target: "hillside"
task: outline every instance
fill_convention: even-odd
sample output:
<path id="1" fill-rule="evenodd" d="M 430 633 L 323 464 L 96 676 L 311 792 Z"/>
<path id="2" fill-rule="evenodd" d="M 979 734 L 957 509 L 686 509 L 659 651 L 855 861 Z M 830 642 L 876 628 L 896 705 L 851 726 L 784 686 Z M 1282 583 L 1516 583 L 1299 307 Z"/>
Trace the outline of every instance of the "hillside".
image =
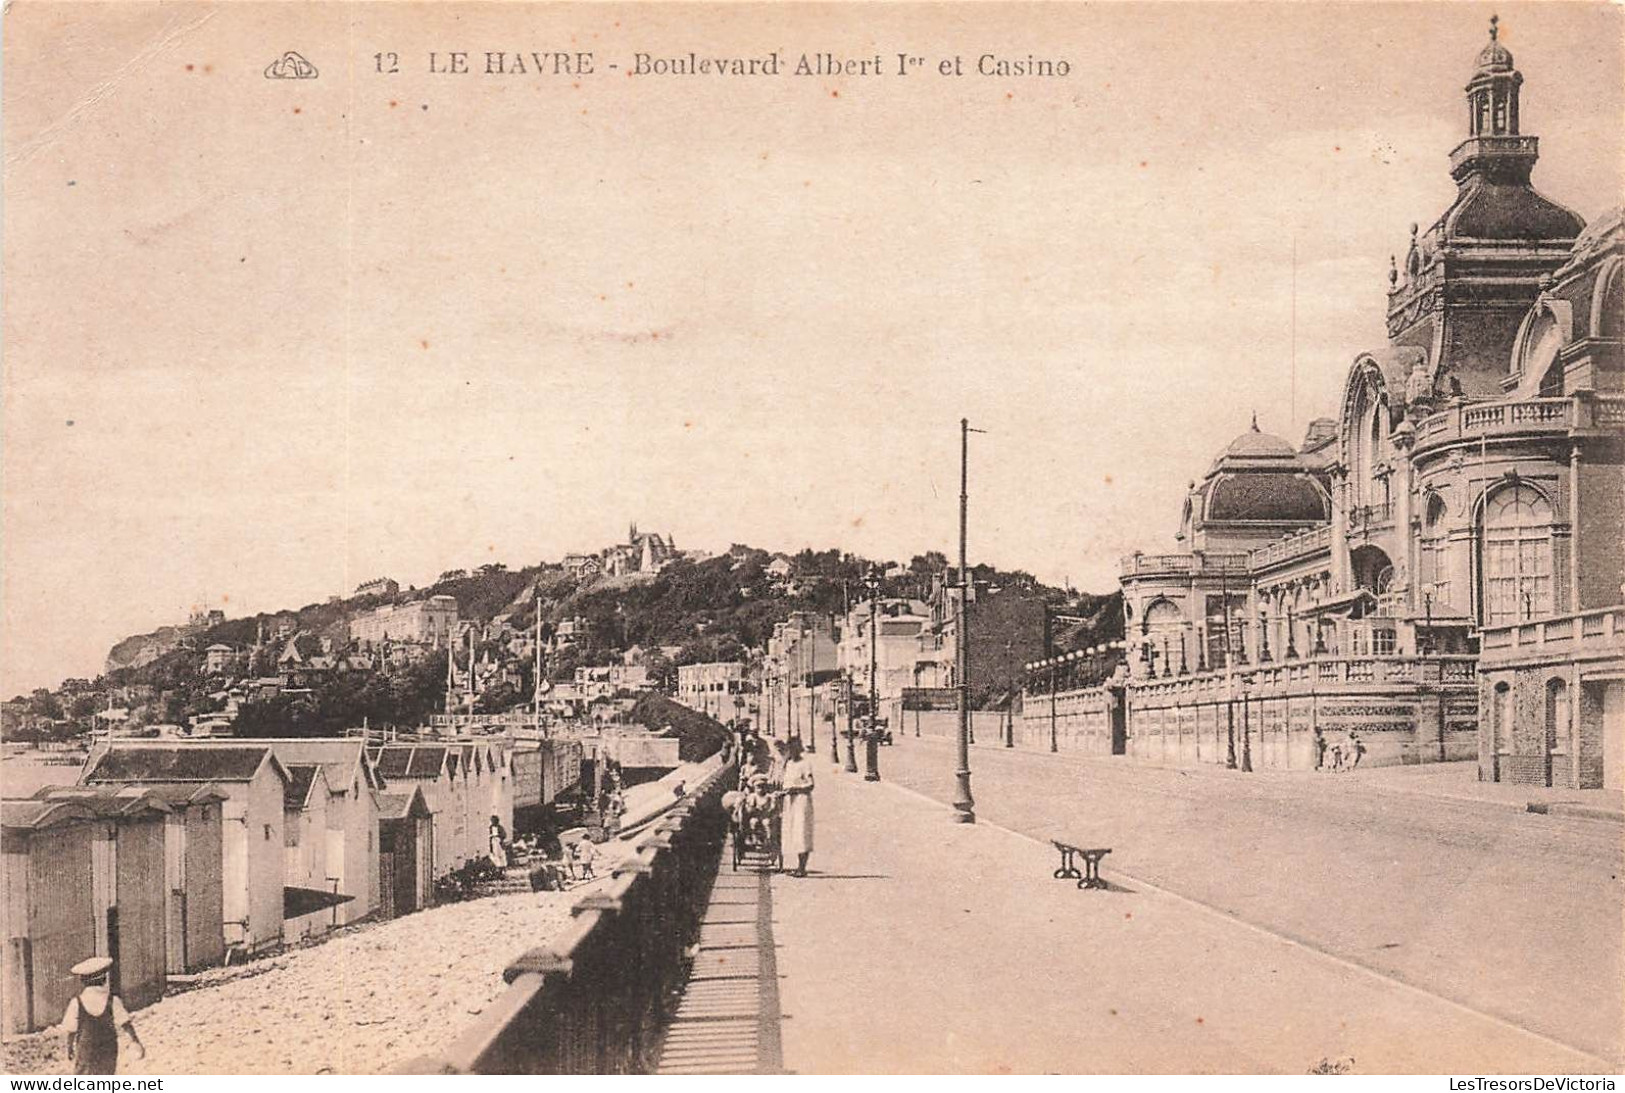
<path id="1" fill-rule="evenodd" d="M 642 649 L 652 677 L 669 689 L 678 665 L 715 660 L 750 660 L 763 652 L 776 625 L 798 610 L 837 615 L 868 595 L 864 580 L 871 571 L 890 574 L 879 583 L 882 596 L 923 599 L 947 562 L 940 554 L 917 555 L 906 566 L 830 550 L 790 556 L 790 579 L 768 572 L 775 555 L 739 544 L 725 555 L 699 560 L 678 558 L 653 574 L 574 578 L 555 564 L 511 569 L 498 565 L 449 572 L 429 587 L 403 589 L 392 597 L 356 596 L 204 625 L 170 626 L 122 640 L 110 649 L 106 674 L 62 693 L 39 691 L 3 704 L 7 737 L 69 736 L 89 728 L 92 714 L 111 705 L 129 709 L 130 724 L 178 723 L 221 708 L 213 690 L 221 681 L 203 672 L 203 651 L 217 643 L 252 651 L 240 671 L 253 679 L 277 674 L 276 657 L 291 635 L 304 633 L 343 649 L 352 617 L 384 604 L 444 594 L 456 599 L 461 619 L 484 625 L 500 618 L 503 632 L 529 635 L 539 619 L 544 640 L 565 620 L 576 620 L 577 638 L 546 661 L 547 676 L 556 681 L 572 680 L 577 667 L 619 663 L 628 649 Z M 408 667 L 345 676 L 243 706 L 235 730 L 245 735 L 336 732 L 366 719 L 375 724 L 415 725 L 442 706 L 447 663 L 443 651 Z M 1121 637 L 1121 596 L 1071 593 L 1043 585 L 1028 574 L 978 566 L 971 571 L 978 586 L 1012 593 L 989 600 L 985 624 L 990 629 L 973 676 L 979 706 L 1007 702 L 1024 657 L 1034 656 L 1033 610 L 1013 612 L 1001 623 L 999 605 L 1041 604 L 1052 614 L 1085 621 L 1054 624 L 1052 649 L 1062 652 Z M 514 679 L 484 697 L 481 709 L 503 709 L 529 696 L 533 681 L 529 658 L 512 664 Z M 513 658 L 495 635 L 476 649 L 480 657 Z"/>

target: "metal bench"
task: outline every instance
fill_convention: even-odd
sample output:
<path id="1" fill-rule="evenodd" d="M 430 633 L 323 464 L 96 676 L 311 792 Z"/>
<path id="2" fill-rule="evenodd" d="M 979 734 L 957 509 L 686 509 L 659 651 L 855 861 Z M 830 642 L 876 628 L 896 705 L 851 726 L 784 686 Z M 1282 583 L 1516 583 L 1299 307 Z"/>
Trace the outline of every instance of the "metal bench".
<path id="1" fill-rule="evenodd" d="M 1057 879 L 1077 879 L 1077 888 L 1104 889 L 1109 885 L 1099 876 L 1099 862 L 1111 852 L 1110 848 L 1082 848 L 1054 840 L 1050 840 L 1061 855 L 1061 865 L 1052 875 Z M 1078 859 L 1082 859 L 1083 869 L 1078 868 Z"/>

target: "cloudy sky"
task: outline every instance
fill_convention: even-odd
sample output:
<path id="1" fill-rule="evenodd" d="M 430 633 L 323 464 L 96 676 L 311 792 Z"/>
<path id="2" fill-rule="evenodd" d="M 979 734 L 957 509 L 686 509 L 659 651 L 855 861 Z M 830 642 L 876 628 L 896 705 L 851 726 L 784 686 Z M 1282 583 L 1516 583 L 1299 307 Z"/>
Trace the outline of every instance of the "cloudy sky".
<path id="1" fill-rule="evenodd" d="M 631 520 L 692 547 L 842 548 L 884 558 L 955 547 L 959 417 L 972 418 L 972 557 L 1105 591 L 1124 552 L 1170 545 L 1183 486 L 1251 419 L 1296 441 L 1311 417 L 1331 412 L 1351 358 L 1380 343 L 1388 257 L 1449 204 L 1448 153 L 1466 128 L 1462 88 L 1495 10 L 1524 76 L 1523 129 L 1542 138 L 1537 185 L 1590 219 L 1621 192 L 1621 13 L 1604 5 L 1243 5 L 933 6 L 79 5 L 14 4 L 5 25 L 4 515 L 0 691 L 96 672 L 111 642 L 213 605 L 233 615 L 315 602 L 379 574 L 422 585 L 442 570 L 497 560 L 518 566 L 619 540 Z M 627 77 L 636 53 L 681 57 L 699 54 L 884 56 L 886 77 Z M 590 76 L 480 75 L 484 51 L 592 50 Z M 980 54 L 1067 60 L 1066 78 L 979 77 L 972 71 Z M 267 80 L 266 64 L 296 48 L 320 70 L 315 80 Z M 429 73 L 428 55 L 469 50 L 473 74 Z M 928 59 L 904 78 L 889 74 L 898 51 Z M 943 77 L 935 64 L 959 55 L 966 75 Z"/>

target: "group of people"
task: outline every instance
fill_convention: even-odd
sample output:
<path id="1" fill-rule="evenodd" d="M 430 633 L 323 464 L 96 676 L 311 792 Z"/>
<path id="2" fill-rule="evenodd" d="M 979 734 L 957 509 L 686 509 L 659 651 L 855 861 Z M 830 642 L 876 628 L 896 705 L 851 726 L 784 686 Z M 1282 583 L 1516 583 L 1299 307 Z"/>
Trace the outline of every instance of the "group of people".
<path id="1" fill-rule="evenodd" d="M 1367 751 L 1364 741 L 1353 731 L 1348 732 L 1345 740 L 1329 742 L 1317 726 L 1313 732 L 1316 752 L 1316 769 L 1338 772 L 1356 769 Z"/>
<path id="2" fill-rule="evenodd" d="M 770 836 L 772 823 L 776 815 L 779 822 L 780 848 L 786 862 L 794 857 L 796 864 L 789 872 L 793 877 L 807 876 L 807 863 L 813 848 L 813 769 L 798 738 L 773 741 L 771 747 L 758 736 L 746 732 L 739 741 L 740 772 L 739 789 L 730 796 L 729 803 L 740 832 L 764 843 Z"/>
<path id="3" fill-rule="evenodd" d="M 597 849 L 588 838 L 580 838 L 562 846 L 558 859 L 551 858 L 535 833 L 519 836 L 510 843 L 508 833 L 497 815 L 491 815 L 488 842 L 490 859 L 499 868 L 505 869 L 511 864 L 533 866 L 532 878 L 533 886 L 553 890 L 563 889 L 570 882 L 595 879 L 594 863 L 597 857 Z"/>

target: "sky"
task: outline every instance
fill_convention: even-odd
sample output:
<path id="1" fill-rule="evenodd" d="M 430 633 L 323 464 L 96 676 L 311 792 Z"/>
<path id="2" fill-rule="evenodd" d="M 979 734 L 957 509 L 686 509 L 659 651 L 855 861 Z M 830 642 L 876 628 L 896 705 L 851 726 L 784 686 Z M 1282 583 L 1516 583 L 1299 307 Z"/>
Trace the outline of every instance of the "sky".
<path id="1" fill-rule="evenodd" d="M 215 606 L 234 616 L 316 603 L 381 574 L 422 587 L 447 568 L 528 564 L 621 541 L 631 521 L 691 548 L 843 549 L 881 559 L 957 549 L 958 421 L 971 419 L 970 558 L 1099 592 L 1113 588 L 1122 554 L 1171 548 L 1184 488 L 1248 422 L 1298 442 L 1310 418 L 1332 414 L 1354 355 L 1381 345 L 1388 258 L 1449 205 L 1448 151 L 1465 135 L 1464 87 L 1493 12 L 1523 74 L 1522 131 L 1542 138 L 1536 187 L 1591 220 L 1621 193 L 1621 10 L 1600 4 L 898 6 L 19 4 L 7 8 L 4 50 L 4 321 L 0 557 L 0 694 L 97 673 L 112 642 Z M 762 56 L 884 57 L 887 76 L 627 76 L 636 56 Z M 592 74 L 483 75 L 485 51 L 592 51 Z M 978 76 L 985 54 L 1067 60 L 1067 77 Z M 264 68 L 288 48 L 309 59 L 318 79 L 270 80 Z M 470 74 L 427 71 L 457 49 L 470 52 Z M 890 74 L 897 52 L 925 59 L 904 77 Z"/>

